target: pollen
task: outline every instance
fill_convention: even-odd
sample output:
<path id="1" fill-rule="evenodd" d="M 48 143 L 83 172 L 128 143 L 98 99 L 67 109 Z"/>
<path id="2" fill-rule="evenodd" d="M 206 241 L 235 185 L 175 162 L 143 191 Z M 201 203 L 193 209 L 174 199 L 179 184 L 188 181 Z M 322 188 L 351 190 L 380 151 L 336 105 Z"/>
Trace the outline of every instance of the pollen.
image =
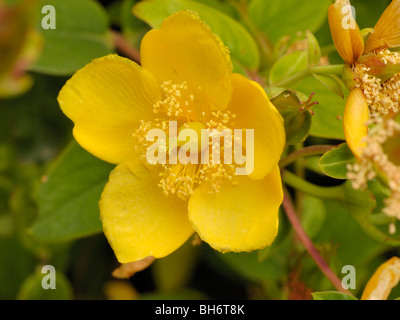
<path id="1" fill-rule="evenodd" d="M 186 81 L 180 84 L 174 84 L 170 81 L 164 81 L 161 85 L 161 90 L 163 97 L 163 99 L 155 103 L 153 107 L 154 114 L 161 113 L 167 114 L 166 115 L 171 118 L 179 118 L 188 114 L 191 112 L 189 101 L 194 101 L 188 99 L 186 92 L 188 88 Z"/>
<path id="2" fill-rule="evenodd" d="M 400 220 L 400 167 L 394 163 L 389 155 L 385 153 L 385 144 L 392 139 L 396 139 L 396 143 L 400 134 L 400 124 L 393 120 L 371 120 L 374 126 L 370 130 L 368 136 L 365 137 L 366 146 L 363 152 L 359 163 L 352 165 L 348 165 L 348 171 L 347 178 L 352 181 L 352 184 L 355 189 L 363 189 L 367 187 L 367 182 L 375 178 L 378 174 L 384 177 L 386 184 L 390 190 L 390 196 L 385 199 L 385 207 L 382 212 L 388 216 Z"/>
<path id="3" fill-rule="evenodd" d="M 186 82 L 179 84 L 174 84 L 170 81 L 166 81 L 161 84 L 162 99 L 153 105 L 154 120 L 146 121 L 141 121 L 139 126 L 133 133 L 135 140 L 135 149 L 140 151 L 142 161 L 147 161 L 146 152 L 153 142 L 148 142 L 146 136 L 151 129 L 160 129 L 168 136 L 170 121 L 177 121 L 177 128 L 197 129 L 202 128 L 208 132 L 208 141 L 198 141 L 197 163 L 180 163 L 178 158 L 177 163 L 162 163 L 156 164 L 161 166 L 159 187 L 166 196 L 175 195 L 181 199 L 187 200 L 198 186 L 205 184 L 207 189 L 210 193 L 219 192 L 221 187 L 224 182 L 235 184 L 235 168 L 244 164 L 237 165 L 231 161 L 225 161 L 225 150 L 232 150 L 232 146 L 240 145 L 241 141 L 237 141 L 233 128 L 235 124 L 236 115 L 228 111 L 208 111 L 196 112 L 195 106 L 196 100 L 196 91 L 190 91 Z M 158 149 L 158 153 L 164 153 L 169 160 L 172 151 L 178 152 L 186 142 L 178 141 L 175 146 L 175 150 L 171 150 L 170 145 L 172 138 L 166 139 L 166 145 L 162 150 Z M 203 149 L 207 149 L 208 161 L 203 161 Z M 195 130 L 199 139 L 201 139 L 200 130 Z M 197 90 L 203 89 L 197 86 Z"/>
<path id="4" fill-rule="evenodd" d="M 400 112 L 400 74 L 395 74 L 385 81 L 382 81 L 381 79 L 374 76 L 369 73 L 370 69 L 365 65 L 357 63 L 352 67 L 357 79 L 356 87 L 361 88 L 365 95 L 370 109 L 371 117 L 374 118 L 385 117 L 392 114 L 396 114 Z M 397 52 L 392 52 L 387 49 L 383 49 L 375 53 L 376 57 L 383 63 L 386 64 L 400 65 L 400 54 Z"/>

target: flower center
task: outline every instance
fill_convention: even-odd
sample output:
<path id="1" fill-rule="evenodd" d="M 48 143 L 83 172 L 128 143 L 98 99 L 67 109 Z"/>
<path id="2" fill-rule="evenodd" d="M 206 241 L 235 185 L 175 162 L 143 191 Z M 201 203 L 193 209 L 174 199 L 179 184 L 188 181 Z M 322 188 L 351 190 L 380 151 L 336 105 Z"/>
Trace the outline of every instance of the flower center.
<path id="1" fill-rule="evenodd" d="M 400 112 L 400 76 L 398 73 L 391 76 L 385 81 L 383 81 L 379 78 L 372 75 L 371 68 L 363 64 L 357 63 L 353 66 L 353 70 L 356 76 L 357 80 L 356 86 L 362 89 L 367 99 L 367 102 L 369 106 L 372 118 L 385 117 L 394 115 Z M 375 52 L 375 57 L 384 65 L 400 65 L 400 54 L 397 52 L 392 52 L 387 49 L 384 49 L 379 51 Z"/>
<path id="2" fill-rule="evenodd" d="M 133 134 L 136 140 L 135 149 L 141 153 L 141 159 L 152 165 L 162 165 L 159 186 L 166 195 L 175 194 L 180 198 L 186 200 L 193 194 L 195 188 L 201 184 L 206 183 L 210 192 L 218 192 L 222 183 L 226 179 L 234 183 L 235 169 L 238 165 L 232 161 L 232 148 L 242 148 L 241 140 L 236 139 L 233 128 L 236 116 L 228 111 L 211 111 L 206 107 L 199 110 L 195 95 L 188 92 L 188 87 L 185 82 L 178 85 L 168 81 L 161 85 L 163 95 L 161 100 L 153 105 L 154 120 L 146 121 L 141 121 L 140 125 Z M 156 161 L 148 161 L 148 152 L 156 142 L 158 147 L 154 154 Z M 158 129 L 158 139 L 149 139 L 149 134 L 154 129 Z M 167 161 L 157 161 L 163 159 Z"/>
<path id="3" fill-rule="evenodd" d="M 181 147 L 186 144 L 190 150 L 197 150 L 199 154 L 203 150 L 208 146 L 208 142 L 206 139 L 202 139 L 202 133 L 207 127 L 201 122 L 187 122 L 180 127 L 178 131 L 178 138 L 183 135 L 185 138 L 185 140 L 181 139 L 177 139 L 177 147 Z"/>

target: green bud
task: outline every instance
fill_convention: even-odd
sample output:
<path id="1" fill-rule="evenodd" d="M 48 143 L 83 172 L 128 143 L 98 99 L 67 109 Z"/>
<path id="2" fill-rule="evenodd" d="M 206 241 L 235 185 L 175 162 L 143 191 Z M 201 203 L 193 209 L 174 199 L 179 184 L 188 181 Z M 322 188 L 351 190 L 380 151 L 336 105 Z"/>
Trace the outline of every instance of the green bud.
<path id="1" fill-rule="evenodd" d="M 283 117 L 286 135 L 287 144 L 293 145 L 303 141 L 307 138 L 311 125 L 311 119 L 314 113 L 310 108 L 318 102 L 310 102 L 314 94 L 311 94 L 309 98 L 308 98 L 302 93 L 287 89 L 273 88 L 269 88 L 266 92 L 271 94 L 270 99 L 271 101 Z"/>

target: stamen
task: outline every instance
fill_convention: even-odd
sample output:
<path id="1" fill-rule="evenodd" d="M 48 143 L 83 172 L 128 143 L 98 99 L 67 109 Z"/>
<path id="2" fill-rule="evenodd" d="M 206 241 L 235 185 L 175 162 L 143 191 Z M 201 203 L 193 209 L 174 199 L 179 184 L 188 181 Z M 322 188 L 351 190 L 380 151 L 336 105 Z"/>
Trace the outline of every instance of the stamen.
<path id="1" fill-rule="evenodd" d="M 190 163 L 184 164 L 178 162 L 177 164 L 160 164 L 164 170 L 160 173 L 160 181 L 159 186 L 165 195 L 174 194 L 184 200 L 188 199 L 199 185 L 206 183 L 211 193 L 215 192 L 219 192 L 223 181 L 229 181 L 234 184 L 235 169 L 238 165 L 230 163 L 225 165 L 224 160 L 224 153 L 225 149 L 232 150 L 232 146 L 239 147 L 243 147 L 235 139 L 233 127 L 236 116 L 229 111 L 215 111 L 208 113 L 203 111 L 200 115 L 202 119 L 208 119 L 201 122 L 197 119 L 194 111 L 193 104 L 196 100 L 195 95 L 187 92 L 188 87 L 186 82 L 179 85 L 174 84 L 170 81 L 164 81 L 161 86 L 163 98 L 153 105 L 153 112 L 161 115 L 153 121 L 141 121 L 139 128 L 136 129 L 133 135 L 136 140 L 135 149 L 141 151 L 141 158 L 146 162 L 146 151 L 153 142 L 147 142 L 146 136 L 150 129 L 158 128 L 164 131 L 167 136 L 169 129 L 169 121 L 179 121 L 180 129 L 188 128 L 195 129 L 199 137 L 200 128 L 208 129 L 210 133 L 208 144 L 208 149 L 209 161 L 206 163 L 202 163 L 201 154 L 204 145 L 207 149 L 207 143 L 198 141 L 200 148 L 198 148 L 199 156 L 199 164 Z M 213 139 L 215 133 L 217 135 L 224 130 L 230 133 L 231 139 L 222 139 L 220 134 L 219 139 Z M 168 145 L 164 150 L 158 152 L 167 153 L 169 149 Z M 214 161 L 213 156 L 217 156 L 219 161 Z M 178 149 L 184 145 L 177 143 Z M 203 90 L 199 86 L 197 90 Z"/>
<path id="2" fill-rule="evenodd" d="M 299 102 L 301 103 L 299 104 L 303 106 L 300 109 L 301 113 L 302 112 L 305 110 L 309 111 L 311 115 L 315 115 L 314 111 L 312 109 L 311 110 L 312 106 L 317 105 L 320 103 L 318 102 L 312 102 L 312 99 L 315 94 L 316 93 L 312 92 L 309 97 L 308 100 Z"/>
<path id="3" fill-rule="evenodd" d="M 385 142 L 394 137 L 400 134 L 400 124 L 393 120 L 373 120 L 376 126 L 372 128 L 365 140 L 367 147 L 364 149 L 359 163 L 352 165 L 348 165 L 348 171 L 347 178 L 352 181 L 354 189 L 362 189 L 367 187 L 367 182 L 377 176 L 377 170 L 382 173 L 387 180 L 387 184 L 391 192 L 391 196 L 385 199 L 385 207 L 383 211 L 386 215 L 400 220 L 400 166 L 396 166 L 385 153 L 383 147 Z"/>
<path id="4" fill-rule="evenodd" d="M 379 78 L 369 74 L 370 68 L 362 64 L 354 64 L 353 69 L 357 79 L 356 87 L 361 88 L 366 96 L 372 118 L 378 118 L 383 117 L 400 112 L 400 75 L 396 74 L 392 76 L 384 82 Z M 387 49 L 386 49 L 375 52 L 377 58 L 385 64 L 400 64 L 400 54 L 397 52 L 391 52 Z"/>

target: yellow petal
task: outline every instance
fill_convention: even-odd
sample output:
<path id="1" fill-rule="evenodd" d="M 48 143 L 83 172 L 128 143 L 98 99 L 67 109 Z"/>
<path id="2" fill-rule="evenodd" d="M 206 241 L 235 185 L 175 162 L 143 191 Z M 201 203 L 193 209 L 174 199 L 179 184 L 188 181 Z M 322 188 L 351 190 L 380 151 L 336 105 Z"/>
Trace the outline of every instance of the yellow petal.
<path id="1" fill-rule="evenodd" d="M 254 170 L 249 176 L 254 179 L 262 179 L 273 170 L 274 170 L 279 161 L 285 145 L 285 132 L 283 119 L 273 104 L 269 101 L 268 97 L 262 87 L 256 83 L 239 74 L 233 74 L 232 81 L 234 88 L 232 98 L 227 109 L 237 116 L 234 121 L 236 128 L 254 129 Z"/>
<path id="2" fill-rule="evenodd" d="M 378 21 L 374 28 L 374 32 L 370 34 L 365 47 L 365 53 L 368 53 L 377 49 L 385 47 L 390 48 L 400 47 L 400 0 L 393 0 L 389 6 L 386 9 Z"/>
<path id="3" fill-rule="evenodd" d="M 343 119 L 343 124 L 346 141 L 349 147 L 355 156 L 358 160 L 362 154 L 362 150 L 367 146 L 363 140 L 363 139 L 368 133 L 368 128 L 365 123 L 369 120 L 369 111 L 367 102 L 363 92 L 358 88 L 354 88 L 350 93 L 347 99 Z"/>
<path id="4" fill-rule="evenodd" d="M 361 300 L 386 300 L 388 297 L 392 289 L 399 283 L 400 279 L 400 258 L 397 257 L 393 257 L 381 265 L 376 271 L 367 284 L 362 295 Z"/>
<path id="5" fill-rule="evenodd" d="M 100 159 L 117 164 L 128 160 L 132 160 L 138 157 L 134 149 L 134 139 L 133 134 L 139 126 L 141 120 L 153 119 L 153 104 L 160 99 L 160 88 L 154 77 L 147 71 L 128 59 L 114 55 L 110 55 L 95 60 L 76 73 L 65 85 L 59 94 L 58 99 L 61 109 L 74 123 L 74 135 L 79 144 L 88 151 Z"/>
<path id="6" fill-rule="evenodd" d="M 221 41 L 194 13 L 187 11 L 181 11 L 164 20 L 160 29 L 153 29 L 145 35 L 141 44 L 141 56 L 142 66 L 153 73 L 161 82 L 170 81 L 175 84 L 180 84 L 186 81 L 190 92 L 200 104 L 210 103 L 212 109 L 224 109 L 230 99 L 232 90 L 231 79 L 232 66 L 228 50 Z"/>
<path id="7" fill-rule="evenodd" d="M 253 180 L 246 176 L 237 176 L 237 185 L 225 180 L 219 192 L 209 193 L 209 186 L 205 183 L 195 190 L 189 201 L 189 218 L 201 239 L 208 243 L 213 248 L 223 252 L 233 251 L 238 252 L 260 249 L 272 243 L 276 236 L 278 228 L 278 210 L 283 198 L 282 188 L 279 168 L 277 167 L 264 180 Z"/>
<path id="8" fill-rule="evenodd" d="M 119 261 L 125 263 L 139 260 L 149 256 L 161 258 L 171 253 L 180 247 L 189 237 L 193 232 L 187 213 L 187 202 L 181 200 L 174 196 L 165 196 L 157 185 L 160 181 L 159 171 L 150 171 L 143 166 L 136 166 L 125 163 L 116 167 L 111 174 L 110 178 L 103 191 L 100 203 L 100 213 L 104 232 Z"/>
<path id="9" fill-rule="evenodd" d="M 364 50 L 364 43 L 359 28 L 352 15 L 350 9 L 350 1 L 346 0 L 336 0 L 336 2 L 329 7 L 328 17 L 331 33 L 336 49 L 345 62 L 350 65 L 352 64 L 360 58 Z"/>

